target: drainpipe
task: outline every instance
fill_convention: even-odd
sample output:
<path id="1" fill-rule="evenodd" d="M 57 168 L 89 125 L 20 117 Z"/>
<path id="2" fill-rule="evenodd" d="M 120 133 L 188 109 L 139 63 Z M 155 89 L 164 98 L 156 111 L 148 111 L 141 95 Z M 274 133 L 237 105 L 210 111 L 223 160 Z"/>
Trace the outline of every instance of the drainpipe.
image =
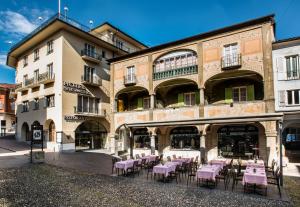
<path id="1" fill-rule="evenodd" d="M 280 185 L 283 186 L 283 167 L 282 163 L 283 165 L 282 154 L 282 121 L 279 121 L 278 123 L 279 133 L 280 149 L 279 147 L 280 151 L 280 170 L 281 174 L 280 179 Z"/>

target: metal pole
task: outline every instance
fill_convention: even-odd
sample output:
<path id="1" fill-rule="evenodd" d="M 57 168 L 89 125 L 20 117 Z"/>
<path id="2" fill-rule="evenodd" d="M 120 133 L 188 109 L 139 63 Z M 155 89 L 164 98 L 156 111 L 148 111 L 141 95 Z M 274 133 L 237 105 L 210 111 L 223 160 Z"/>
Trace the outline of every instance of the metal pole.
<path id="1" fill-rule="evenodd" d="M 279 137 L 280 141 L 279 139 L 280 143 L 280 173 L 281 171 L 280 178 L 280 185 L 283 186 L 283 172 L 282 157 L 282 122 L 279 122 Z"/>
<path id="2" fill-rule="evenodd" d="M 58 0 L 58 13 L 60 17 L 61 5 L 61 0 Z"/>

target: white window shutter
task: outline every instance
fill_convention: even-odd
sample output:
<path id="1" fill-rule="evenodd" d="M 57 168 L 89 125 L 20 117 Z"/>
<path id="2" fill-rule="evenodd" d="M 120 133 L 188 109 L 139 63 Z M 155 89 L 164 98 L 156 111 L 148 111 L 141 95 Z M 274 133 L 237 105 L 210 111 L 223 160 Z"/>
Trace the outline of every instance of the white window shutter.
<path id="1" fill-rule="evenodd" d="M 277 79 L 280 80 L 285 80 L 286 78 L 286 72 L 284 62 L 285 61 L 283 57 L 280 57 L 276 58 L 276 63 L 277 75 Z"/>
<path id="2" fill-rule="evenodd" d="M 286 91 L 282 90 L 278 91 L 279 94 L 278 95 L 279 106 L 282 106 L 280 107 L 285 106 L 285 97 Z"/>

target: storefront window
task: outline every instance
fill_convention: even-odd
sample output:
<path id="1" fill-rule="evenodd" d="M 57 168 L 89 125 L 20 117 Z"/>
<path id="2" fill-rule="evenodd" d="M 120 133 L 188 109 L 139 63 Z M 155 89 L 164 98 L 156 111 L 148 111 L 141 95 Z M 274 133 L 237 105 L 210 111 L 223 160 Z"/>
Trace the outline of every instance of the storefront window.
<path id="1" fill-rule="evenodd" d="M 139 129 L 135 130 L 133 134 L 134 138 L 134 147 L 137 148 L 145 148 L 150 149 L 151 147 L 151 142 L 149 134 L 146 128 L 141 128 L 143 129 Z"/>
<path id="2" fill-rule="evenodd" d="M 174 149 L 199 149 L 200 147 L 200 136 L 198 132 L 197 128 L 193 127 L 180 127 L 173 129 L 170 134 L 171 142 L 171 147 Z"/>
<path id="3" fill-rule="evenodd" d="M 219 155 L 226 157 L 247 157 L 255 155 L 258 155 L 258 131 L 257 127 L 249 125 L 242 125 L 240 126 L 227 126 L 223 127 L 218 130 L 218 145 Z"/>

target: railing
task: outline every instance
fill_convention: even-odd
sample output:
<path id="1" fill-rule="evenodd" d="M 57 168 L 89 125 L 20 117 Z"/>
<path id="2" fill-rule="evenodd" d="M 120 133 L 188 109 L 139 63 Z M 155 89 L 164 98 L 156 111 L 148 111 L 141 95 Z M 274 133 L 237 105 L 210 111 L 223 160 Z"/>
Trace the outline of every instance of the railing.
<path id="1" fill-rule="evenodd" d="M 45 72 L 41 74 L 39 74 L 39 79 L 38 77 L 39 80 L 37 81 L 41 82 L 49 80 L 54 80 L 55 78 L 55 74 L 53 73 L 49 73 L 48 71 L 46 72 Z"/>
<path id="2" fill-rule="evenodd" d="M 81 77 L 81 81 L 84 83 L 95 85 L 100 85 L 98 86 L 102 85 L 102 81 L 101 78 L 100 78 L 97 76 L 90 77 L 85 75 L 82 75 Z"/>
<path id="3" fill-rule="evenodd" d="M 237 54 L 239 53 L 235 54 L 232 54 L 223 56 L 221 59 L 221 68 L 224 69 L 229 69 L 239 67 L 241 66 L 241 54 Z"/>
<path id="4" fill-rule="evenodd" d="M 97 108 L 92 108 L 86 107 L 85 111 L 83 108 L 83 107 L 74 106 L 74 112 L 75 114 L 86 115 L 92 115 L 101 116 L 105 116 L 106 112 L 105 110 L 101 110 L 100 108 L 100 110 Z"/>
<path id="5" fill-rule="evenodd" d="M 19 83 L 15 85 L 15 90 L 17 90 L 21 88 L 22 88 L 22 83 Z"/>
<path id="6" fill-rule="evenodd" d="M 31 79 L 26 79 L 24 83 L 24 87 L 30 86 L 30 85 L 34 83 L 34 78 L 29 78 Z"/>
<path id="7" fill-rule="evenodd" d="M 134 74 L 130 74 L 132 75 L 125 75 L 124 78 L 124 85 L 132 85 L 136 84 L 136 75 Z"/>
<path id="8" fill-rule="evenodd" d="M 77 21 L 65 16 L 65 15 L 57 13 L 44 22 L 29 34 L 26 36 L 20 41 L 13 46 L 11 47 L 10 51 L 11 51 L 18 47 L 37 33 L 49 24 L 56 19 L 58 19 L 67 23 L 73 26 L 86 32 L 89 32 L 90 30 L 90 28 L 78 22 Z"/>
<path id="9" fill-rule="evenodd" d="M 163 71 L 159 72 L 155 72 L 153 75 L 153 79 L 156 80 L 164 79 L 173 77 L 187 75 L 194 74 L 198 73 L 198 66 L 196 65 L 192 65 L 194 66 L 189 66 L 181 68 L 178 68 L 170 70 Z"/>
<path id="10" fill-rule="evenodd" d="M 287 80 L 295 80 L 300 79 L 300 69 L 297 70 L 299 71 L 287 71 Z"/>
<path id="11" fill-rule="evenodd" d="M 129 53 L 131 52 L 135 52 L 136 50 L 133 49 L 123 45 L 124 43 L 123 41 L 123 44 L 120 44 L 119 41 L 115 40 L 112 39 L 112 38 L 105 35 L 98 35 L 98 37 L 106 42 L 107 42 L 114 45 L 115 46 L 120 49 Z"/>
<path id="12" fill-rule="evenodd" d="M 97 60 L 101 61 L 101 57 L 98 53 L 89 51 L 89 50 L 84 49 L 82 50 L 81 51 L 81 56 L 87 56 Z"/>

